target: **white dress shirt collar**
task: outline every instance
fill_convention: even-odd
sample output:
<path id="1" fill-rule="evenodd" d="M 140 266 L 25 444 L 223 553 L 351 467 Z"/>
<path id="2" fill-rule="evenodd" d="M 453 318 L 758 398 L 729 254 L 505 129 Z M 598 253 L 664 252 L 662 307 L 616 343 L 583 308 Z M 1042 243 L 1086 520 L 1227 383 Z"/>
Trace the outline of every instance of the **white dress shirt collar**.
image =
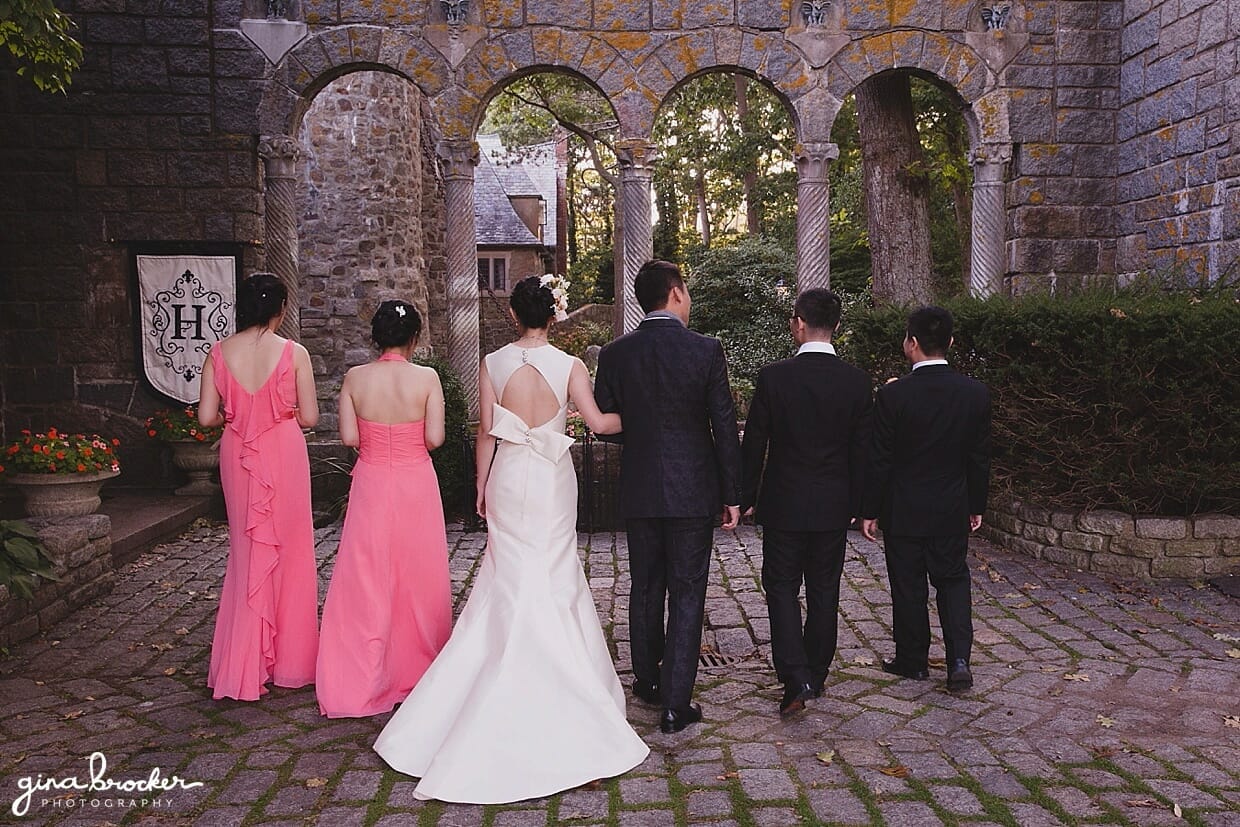
<path id="1" fill-rule="evenodd" d="M 933 358 L 914 363 L 912 366 L 912 370 L 914 371 L 922 367 L 937 365 L 947 365 L 948 363 L 946 359 L 942 358 Z"/>
<path id="2" fill-rule="evenodd" d="M 673 319 L 684 327 L 684 322 L 680 317 L 669 311 L 660 309 L 647 313 L 643 319 L 643 322 L 652 319 Z"/>
<path id="3" fill-rule="evenodd" d="M 815 341 L 807 341 L 800 346 L 796 355 L 800 355 L 804 353 L 825 353 L 831 355 L 837 355 L 833 344 L 829 342 Z"/>

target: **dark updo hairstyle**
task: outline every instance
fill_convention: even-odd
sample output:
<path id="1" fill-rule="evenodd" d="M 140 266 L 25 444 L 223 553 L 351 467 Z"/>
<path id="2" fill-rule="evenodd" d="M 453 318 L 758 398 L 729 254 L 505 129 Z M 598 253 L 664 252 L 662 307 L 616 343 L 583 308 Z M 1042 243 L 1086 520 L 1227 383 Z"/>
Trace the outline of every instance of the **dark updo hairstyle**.
<path id="1" fill-rule="evenodd" d="M 243 281 L 238 288 L 236 304 L 236 327 L 238 332 L 257 326 L 265 326 L 282 312 L 287 300 L 287 289 L 279 277 L 270 273 L 254 273 Z"/>
<path id="2" fill-rule="evenodd" d="M 406 346 L 417 338 L 421 331 L 422 321 L 415 307 L 409 303 L 399 300 L 388 300 L 380 304 L 372 319 L 372 341 L 381 349 Z"/>
<path id="3" fill-rule="evenodd" d="M 541 329 L 546 327 L 555 313 L 555 300 L 551 289 L 542 285 L 540 276 L 530 276 L 520 281 L 513 287 L 510 297 L 510 305 L 521 325 L 527 328 Z"/>

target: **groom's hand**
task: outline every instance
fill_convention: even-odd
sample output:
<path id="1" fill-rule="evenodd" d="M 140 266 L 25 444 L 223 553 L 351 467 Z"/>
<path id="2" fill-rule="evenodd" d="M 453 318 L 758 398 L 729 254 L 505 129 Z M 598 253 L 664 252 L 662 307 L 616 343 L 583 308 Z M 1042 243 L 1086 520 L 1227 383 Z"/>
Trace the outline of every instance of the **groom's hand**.
<path id="1" fill-rule="evenodd" d="M 729 505 L 724 507 L 724 512 L 722 516 L 722 528 L 730 530 L 735 529 L 739 523 L 740 519 L 740 510 L 739 506 L 733 505 Z"/>

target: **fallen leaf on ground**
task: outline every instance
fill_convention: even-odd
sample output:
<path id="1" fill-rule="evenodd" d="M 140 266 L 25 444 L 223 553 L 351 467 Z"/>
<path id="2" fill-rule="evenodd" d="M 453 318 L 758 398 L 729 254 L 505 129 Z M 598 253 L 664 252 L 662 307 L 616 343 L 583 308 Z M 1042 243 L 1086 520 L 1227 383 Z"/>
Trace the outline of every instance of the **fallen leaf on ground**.
<path id="1" fill-rule="evenodd" d="M 1240 715 L 1225 715 L 1224 720 L 1225 726 L 1233 728 L 1240 728 Z"/>
<path id="2" fill-rule="evenodd" d="M 739 778 L 739 772 L 729 772 L 724 774 L 717 776 L 717 780 L 721 780 L 735 779 Z"/>
<path id="3" fill-rule="evenodd" d="M 1240 643 L 1240 637 L 1234 636 L 1224 633 L 1216 633 L 1211 636 L 1216 640 L 1227 642 L 1231 642 Z"/>
<path id="4" fill-rule="evenodd" d="M 175 630 L 174 634 L 181 636 L 188 635 L 189 633 L 189 629 L 182 627 Z"/>
<path id="5" fill-rule="evenodd" d="M 1095 719 L 1098 724 L 1105 728 L 1112 728 L 1115 722 L 1115 719 L 1099 714 Z"/>
<path id="6" fill-rule="evenodd" d="M 1021 588 L 1025 590 L 1037 590 L 1042 588 L 1042 586 L 1038 584 L 1034 584 L 1026 582 L 1022 584 Z"/>
<path id="7" fill-rule="evenodd" d="M 1063 676 L 1063 679 L 1068 681 L 1089 682 L 1091 677 L 1084 673 L 1068 673 Z"/>
<path id="8" fill-rule="evenodd" d="M 988 566 L 985 570 L 988 576 L 992 582 L 999 582 L 1003 579 L 1001 574 L 990 568 Z"/>
<path id="9" fill-rule="evenodd" d="M 860 655 L 854 658 L 854 663 L 864 666 L 874 665 L 874 658 L 864 655 Z"/>
<path id="10" fill-rule="evenodd" d="M 1178 803 L 1173 802 L 1173 813 L 1176 818 L 1182 818 L 1182 809 Z"/>
<path id="11" fill-rule="evenodd" d="M 905 778 L 910 774 L 910 770 L 905 765 L 895 765 L 890 767 L 880 768 L 881 773 L 888 776 L 898 778 Z"/>
<path id="12" fill-rule="evenodd" d="M 173 644 L 165 642 L 160 642 L 158 643 L 150 644 L 150 648 L 151 648 L 157 651 L 168 651 L 174 648 Z"/>
<path id="13" fill-rule="evenodd" d="M 195 739 L 205 739 L 213 737 L 212 732 L 205 730 L 199 730 L 191 733 L 191 737 Z"/>
<path id="14" fill-rule="evenodd" d="M 1231 658 L 1240 658 L 1240 648 L 1232 648 L 1225 651 L 1227 656 Z"/>
<path id="15" fill-rule="evenodd" d="M 39 680 L 34 681 L 34 682 L 36 686 L 44 686 L 46 682 Z"/>
<path id="16" fill-rule="evenodd" d="M 1106 746 L 1091 748 L 1091 753 L 1098 759 L 1103 759 L 1111 757 L 1117 754 L 1118 750 L 1113 747 Z"/>
<path id="17" fill-rule="evenodd" d="M 95 697 L 87 695 L 84 699 L 88 701 L 95 701 L 96 699 Z"/>
<path id="18" fill-rule="evenodd" d="M 830 765 L 835 757 L 835 750 L 829 750 L 817 753 L 816 758 L 822 763 L 826 765 Z"/>
<path id="19" fill-rule="evenodd" d="M 1022 601 L 1022 602 L 1015 604 L 1015 608 L 1027 608 L 1031 607 L 1035 605 L 1033 601 Z"/>
<path id="20" fill-rule="evenodd" d="M 305 785 L 308 788 L 317 788 L 325 786 L 328 781 L 326 778 L 317 777 L 313 777 L 306 780 Z"/>
<path id="21" fill-rule="evenodd" d="M 84 710 L 77 710 L 63 715 L 62 720 L 70 720 L 79 718 L 80 716 L 84 714 Z"/>
<path id="22" fill-rule="evenodd" d="M 1162 807 L 1161 803 L 1151 798 L 1145 798 L 1141 799 L 1132 799 L 1125 802 L 1128 806 L 1152 808 Z"/>
<path id="23" fill-rule="evenodd" d="M 177 671 L 177 667 L 170 667 L 162 671 L 164 675 L 169 676 L 175 675 Z"/>

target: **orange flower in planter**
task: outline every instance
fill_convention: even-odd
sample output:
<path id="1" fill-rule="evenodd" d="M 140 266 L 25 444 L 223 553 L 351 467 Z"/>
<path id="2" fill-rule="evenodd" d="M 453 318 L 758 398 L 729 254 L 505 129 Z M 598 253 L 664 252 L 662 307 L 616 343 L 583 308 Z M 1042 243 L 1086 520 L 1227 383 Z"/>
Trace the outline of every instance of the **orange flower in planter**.
<path id="1" fill-rule="evenodd" d="M 23 438 L 7 446 L 3 452 L 10 460 L 6 470 L 10 473 L 39 474 L 90 474 L 107 471 L 119 471 L 119 465 L 113 448 L 99 435 L 68 434 L 50 427 L 46 433 L 32 433 L 23 430 Z M 118 445 L 120 440 L 114 440 L 113 445 Z"/>
<path id="2" fill-rule="evenodd" d="M 217 441 L 222 435 L 223 427 L 205 428 L 198 424 L 196 406 L 189 406 L 183 409 L 173 410 L 159 410 L 146 421 L 147 433 L 150 437 L 169 442 L 190 441 Z"/>

